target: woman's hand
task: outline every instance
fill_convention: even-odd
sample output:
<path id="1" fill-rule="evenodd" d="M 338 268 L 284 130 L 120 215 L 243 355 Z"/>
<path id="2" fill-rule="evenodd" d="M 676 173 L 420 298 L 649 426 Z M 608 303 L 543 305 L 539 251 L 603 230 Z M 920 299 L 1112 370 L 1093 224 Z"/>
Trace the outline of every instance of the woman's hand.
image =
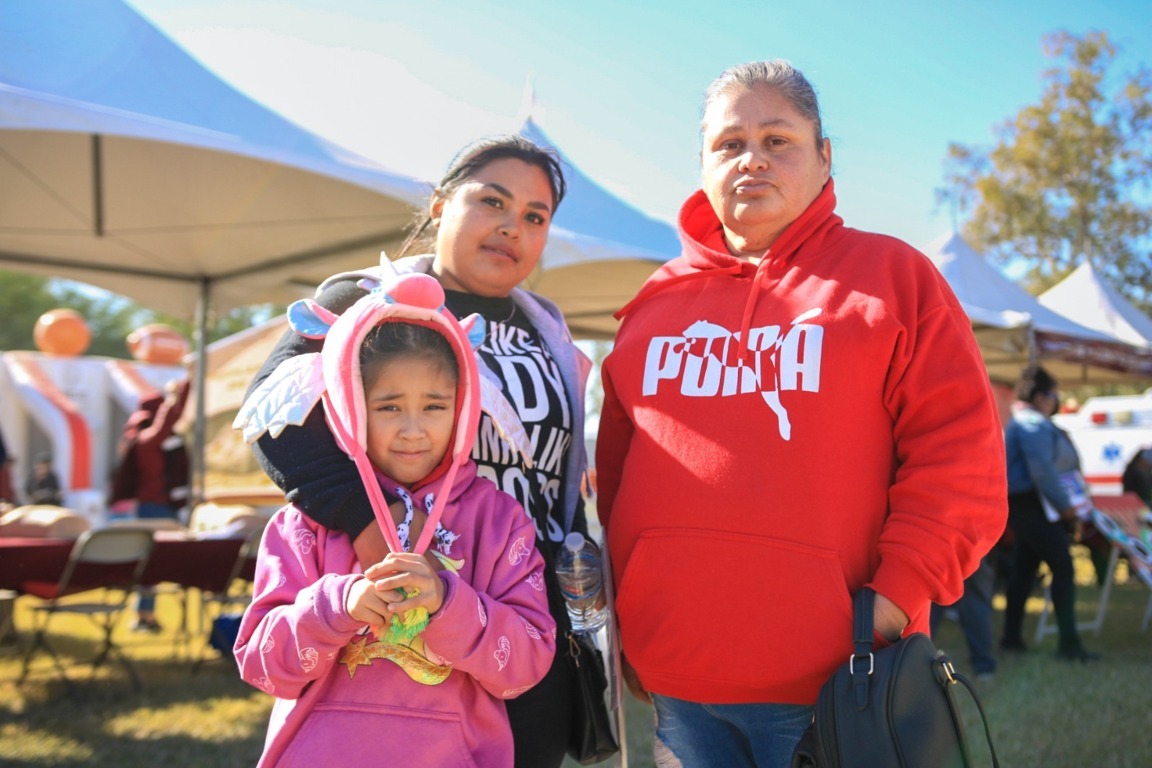
<path id="1" fill-rule="evenodd" d="M 908 616 L 894 602 L 876 592 L 874 602 L 874 631 L 890 642 L 896 642 L 900 637 L 909 620 Z"/>
<path id="2" fill-rule="evenodd" d="M 651 695 L 647 692 L 634 669 L 622 655 L 621 658 L 621 670 L 624 681 L 632 695 L 639 700 L 647 704 L 652 704 Z"/>

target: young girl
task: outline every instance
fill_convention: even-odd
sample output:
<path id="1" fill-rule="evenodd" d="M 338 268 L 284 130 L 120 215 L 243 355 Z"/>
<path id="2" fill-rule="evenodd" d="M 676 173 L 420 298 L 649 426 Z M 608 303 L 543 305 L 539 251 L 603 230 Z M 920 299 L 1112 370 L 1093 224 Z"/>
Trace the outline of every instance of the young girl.
<path id="1" fill-rule="evenodd" d="M 378 564 L 360 563 L 347 534 L 320 526 L 289 504 L 273 517 L 263 539 L 255 579 L 255 600 L 244 615 L 235 649 L 243 679 L 276 697 L 261 765 L 507 766 L 513 763 L 512 738 L 504 703 L 538 682 L 551 665 L 556 641 L 532 522 L 512 498 L 478 476 L 470 455 L 480 413 L 480 382 L 466 332 L 443 307 L 443 289 L 428 275 L 407 275 L 378 286 L 338 318 L 309 301 L 290 307 L 293 328 L 313 338 L 326 335 L 321 353 L 294 357 L 254 393 L 236 421 L 251 442 L 267 429 L 275 437 L 288 422 L 301 420 L 320 396 L 335 440 L 356 464 L 391 552 Z M 362 574 L 369 564 L 384 575 L 371 582 Z M 381 487 L 400 500 L 388 508 Z"/>

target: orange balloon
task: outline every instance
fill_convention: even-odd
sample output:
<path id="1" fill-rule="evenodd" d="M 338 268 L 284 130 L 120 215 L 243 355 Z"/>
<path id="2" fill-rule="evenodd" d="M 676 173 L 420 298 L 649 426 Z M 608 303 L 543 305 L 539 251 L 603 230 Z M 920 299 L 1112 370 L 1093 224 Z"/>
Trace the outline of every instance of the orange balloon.
<path id="1" fill-rule="evenodd" d="M 160 365 L 180 365 L 190 349 L 189 341 L 178 331 L 167 325 L 155 323 L 142 326 L 129 334 L 126 341 L 129 350 L 134 358 L 142 362 Z"/>
<path id="2" fill-rule="evenodd" d="M 74 310 L 65 308 L 51 310 L 40 316 L 34 328 L 34 341 L 37 348 L 46 354 L 61 356 L 75 356 L 87 351 L 91 338 L 91 333 L 84 317 Z"/>

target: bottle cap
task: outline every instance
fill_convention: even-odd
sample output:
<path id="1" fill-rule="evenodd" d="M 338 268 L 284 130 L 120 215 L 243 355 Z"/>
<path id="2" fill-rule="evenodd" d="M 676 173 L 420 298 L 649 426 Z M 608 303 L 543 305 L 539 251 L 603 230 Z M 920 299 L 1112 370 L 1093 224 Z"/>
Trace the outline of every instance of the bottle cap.
<path id="1" fill-rule="evenodd" d="M 577 552 L 583 547 L 585 540 L 584 536 L 580 532 L 574 531 L 566 535 L 563 546 L 573 552 Z"/>

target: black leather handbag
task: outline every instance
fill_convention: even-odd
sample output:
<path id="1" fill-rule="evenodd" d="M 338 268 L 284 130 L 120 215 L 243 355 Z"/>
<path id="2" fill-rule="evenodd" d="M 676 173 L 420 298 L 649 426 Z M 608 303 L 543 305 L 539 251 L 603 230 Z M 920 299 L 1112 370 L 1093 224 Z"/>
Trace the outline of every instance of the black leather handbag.
<path id="1" fill-rule="evenodd" d="M 955 692 L 958 683 L 969 691 L 981 716 L 993 767 L 999 768 L 985 712 L 971 683 L 954 669 L 949 659 L 935 647 L 928 635 L 919 632 L 873 652 L 873 606 L 875 593 L 866 587 L 854 597 L 854 653 L 820 690 L 813 721 L 793 754 L 792 768 L 972 768 L 974 763 L 962 715 L 958 710 Z"/>
<path id="2" fill-rule="evenodd" d="M 590 765 L 607 759 L 619 752 L 619 745 L 614 734 L 605 696 L 607 685 L 604 662 L 601 653 L 592 643 L 575 632 L 569 631 L 567 635 L 568 645 L 567 658 L 572 671 L 572 718 L 568 754 L 582 765 Z"/>

